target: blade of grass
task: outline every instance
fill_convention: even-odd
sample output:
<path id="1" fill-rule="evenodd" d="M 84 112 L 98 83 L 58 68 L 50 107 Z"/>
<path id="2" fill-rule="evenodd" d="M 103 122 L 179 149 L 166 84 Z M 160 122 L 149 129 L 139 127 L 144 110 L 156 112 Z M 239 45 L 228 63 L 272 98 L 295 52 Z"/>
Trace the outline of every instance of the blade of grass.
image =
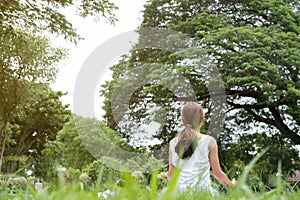
<path id="1" fill-rule="evenodd" d="M 97 193 L 100 191 L 100 186 L 102 179 L 104 169 L 104 165 L 101 165 L 98 175 L 96 183 L 95 190 Z"/>
<path id="2" fill-rule="evenodd" d="M 123 173 L 122 176 L 124 181 L 124 185 L 122 189 L 123 200 L 124 199 L 138 199 L 145 200 L 146 198 L 146 192 L 142 189 L 142 185 L 139 184 L 138 180 L 131 175 L 132 174 L 127 173 Z"/>
<path id="3" fill-rule="evenodd" d="M 247 187 L 246 180 L 247 178 L 251 169 L 253 168 L 255 164 L 269 149 L 269 147 L 266 147 L 252 159 L 250 163 L 244 167 L 244 169 L 241 175 L 238 179 L 238 183 L 233 189 L 231 194 L 231 198 L 236 199 L 237 199 L 240 197 L 241 193 L 241 191 L 245 191 L 243 192 L 252 199 L 256 197 L 255 196 L 254 194 L 248 186 Z"/>
<path id="4" fill-rule="evenodd" d="M 282 184 L 282 177 L 281 179 L 282 175 L 282 162 L 280 159 L 278 162 L 278 168 L 276 176 L 276 183 L 277 193 L 279 194 L 281 193 L 283 189 Z"/>
<path id="5" fill-rule="evenodd" d="M 150 188 L 150 199 L 155 199 L 157 196 L 157 190 L 158 180 L 157 176 L 159 171 L 157 170 L 153 172 L 152 175 L 150 185 L 151 183 Z"/>
<path id="6" fill-rule="evenodd" d="M 247 177 L 250 171 L 258 160 L 269 150 L 269 147 L 267 147 L 265 148 L 253 158 L 249 164 L 244 167 L 244 170 L 238 180 L 238 183 L 237 188 L 240 185 L 244 185 L 246 182 Z"/>
<path id="7" fill-rule="evenodd" d="M 14 174 L 16 175 L 17 174 L 25 169 L 29 166 L 31 165 L 29 164 L 26 165 L 22 167 L 18 170 L 13 173 Z"/>

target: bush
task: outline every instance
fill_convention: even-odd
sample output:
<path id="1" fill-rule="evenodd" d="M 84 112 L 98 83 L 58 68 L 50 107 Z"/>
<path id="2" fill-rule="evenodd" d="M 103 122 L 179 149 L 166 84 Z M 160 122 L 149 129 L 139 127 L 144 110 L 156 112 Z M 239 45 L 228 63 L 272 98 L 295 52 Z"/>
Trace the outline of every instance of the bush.
<path id="1" fill-rule="evenodd" d="M 23 177 L 15 177 L 13 178 L 9 178 L 7 182 L 7 187 L 13 192 L 20 190 L 25 190 L 27 185 L 27 180 Z"/>
<path id="2" fill-rule="evenodd" d="M 77 182 L 81 173 L 81 171 L 79 169 L 69 168 L 68 167 L 67 172 L 68 182 Z"/>
<path id="3" fill-rule="evenodd" d="M 97 181 L 98 177 L 101 179 L 101 182 L 99 183 L 103 184 L 109 182 L 115 182 L 120 179 L 120 171 L 116 170 L 112 168 L 108 165 L 103 162 L 104 161 L 99 160 L 95 160 L 82 171 L 86 172 L 91 179 L 91 181 L 95 183 Z"/>

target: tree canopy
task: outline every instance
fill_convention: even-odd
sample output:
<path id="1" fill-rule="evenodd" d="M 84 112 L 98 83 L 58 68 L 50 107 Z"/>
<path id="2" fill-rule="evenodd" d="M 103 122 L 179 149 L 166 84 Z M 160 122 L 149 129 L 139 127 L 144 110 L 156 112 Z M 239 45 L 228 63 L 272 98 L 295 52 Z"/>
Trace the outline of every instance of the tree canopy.
<path id="1" fill-rule="evenodd" d="M 22 104 L 18 104 L 18 106 L 14 113 L 12 120 L 10 120 L 7 131 L 7 135 L 5 145 L 6 146 L 4 154 L 5 161 L 5 172 L 11 173 L 19 169 L 21 166 L 20 158 L 26 158 L 26 162 L 22 164 L 31 164 L 35 163 L 35 158 L 38 158 L 45 146 L 45 142 L 55 140 L 57 132 L 59 131 L 68 120 L 70 116 L 70 111 L 66 108 L 69 106 L 61 104 L 60 97 L 64 94 L 61 92 L 56 92 L 51 90 L 47 84 L 31 84 L 30 89 L 26 94 L 31 96 L 29 97 L 26 102 L 22 102 Z"/>
<path id="2" fill-rule="evenodd" d="M 14 34 L 14 28 L 18 28 L 29 31 L 42 32 L 48 31 L 54 34 L 61 35 L 66 39 L 76 42 L 80 37 L 71 23 L 63 13 L 64 9 L 73 9 L 79 16 L 84 17 L 91 16 L 98 20 L 102 19 L 106 19 L 108 22 L 113 23 L 117 20 L 113 12 L 117 7 L 112 3 L 107 0 L 45 0 L 37 1 L 27 0 L 23 1 L 13 0 L 3 0 L 0 4 L 0 29 L 3 36 Z"/>
<path id="3" fill-rule="evenodd" d="M 299 126 L 300 122 L 300 104 L 299 100 L 300 94 L 299 75 L 300 67 L 300 41 L 299 37 L 300 25 L 299 1 L 264 0 L 230 1 L 225 0 L 215 1 L 152 0 L 146 4 L 144 12 L 144 19 L 139 30 L 141 31 L 146 27 L 154 27 L 176 31 L 187 36 L 197 43 L 196 47 L 205 51 L 210 62 L 214 64 L 222 76 L 227 104 L 226 112 L 228 117 L 224 125 L 234 132 L 234 126 L 239 127 L 238 131 L 246 131 L 250 133 L 252 128 L 261 124 L 266 124 L 265 133 L 274 134 L 274 127 L 282 136 L 297 144 L 300 144 Z M 106 83 L 102 94 L 106 96 L 105 105 L 107 124 L 121 135 L 129 137 L 128 129 L 122 128 L 119 119 L 114 117 L 114 91 L 121 91 L 132 86 L 132 80 L 126 78 L 130 72 L 139 67 L 150 68 L 148 63 L 159 65 L 173 70 L 188 80 L 197 98 L 207 109 L 207 122 L 211 122 L 210 113 L 216 108 L 212 103 L 204 75 L 197 70 L 205 66 L 191 64 L 193 51 L 185 52 L 185 57 L 167 49 L 155 48 L 134 49 L 116 65 L 112 67 L 113 75 L 113 80 Z M 137 88 L 128 102 L 128 110 L 124 112 L 137 124 L 143 124 L 153 117 L 155 109 L 149 110 L 149 105 L 160 106 L 164 108 L 166 122 L 161 125 L 159 132 L 155 137 L 159 138 L 163 143 L 167 143 L 176 134 L 180 110 L 177 105 L 187 100 L 177 98 L 173 92 L 158 81 L 153 81 Z M 183 40 L 170 37 L 164 38 L 157 37 L 155 42 L 163 45 L 169 42 L 179 44 L 183 42 L 189 43 Z M 141 38 L 136 46 L 137 48 L 143 41 L 143 32 Z M 229 121 L 234 114 L 234 125 Z M 153 76 L 152 72 L 146 75 Z M 183 49 L 177 48 L 177 52 Z"/>
<path id="4" fill-rule="evenodd" d="M 32 101 L 32 97 L 35 96 L 33 89 L 42 90 L 37 87 L 38 83 L 45 84 L 54 80 L 56 73 L 56 65 L 60 59 L 62 59 L 65 55 L 65 51 L 62 49 L 54 48 L 50 46 L 49 40 L 44 37 L 19 29 L 13 29 L 13 33 L 9 33 L 5 30 L 0 40 L 2 47 L 0 50 L 0 106 L 0 119 L 1 127 L 0 134 L 1 148 L 0 169 L 1 167 L 2 158 L 5 148 L 5 144 L 7 137 L 7 128 L 14 118 L 21 110 L 21 108 L 26 109 L 25 105 Z"/>
<path id="5" fill-rule="evenodd" d="M 106 0 L 81 0 L 77 1 L 67 0 L 44 0 L 38 1 L 26 0 L 22 1 L 14 0 L 3 0 L 0 4 L 0 42 L 1 46 L 0 51 L 0 143 L 1 147 L 0 156 L 0 171 L 1 171 L 4 156 L 19 156 L 28 153 L 28 149 L 40 151 L 46 141 L 54 139 L 53 135 L 62 127 L 61 123 L 64 123 L 66 113 L 68 113 L 65 106 L 62 105 L 58 98 L 62 96 L 62 92 L 55 92 L 50 90 L 48 84 L 55 80 L 57 71 L 56 66 L 59 61 L 66 56 L 66 50 L 53 47 L 45 34 L 49 32 L 54 35 L 61 36 L 70 41 L 76 43 L 80 38 L 72 24 L 67 19 L 63 13 L 68 9 L 73 9 L 82 17 L 86 17 L 91 16 L 97 19 L 106 19 L 109 23 L 114 23 L 116 19 L 113 11 L 118 8 L 112 3 Z M 44 99 L 45 102 L 40 102 L 39 98 Z M 54 106 L 51 108 L 47 106 Z"/>

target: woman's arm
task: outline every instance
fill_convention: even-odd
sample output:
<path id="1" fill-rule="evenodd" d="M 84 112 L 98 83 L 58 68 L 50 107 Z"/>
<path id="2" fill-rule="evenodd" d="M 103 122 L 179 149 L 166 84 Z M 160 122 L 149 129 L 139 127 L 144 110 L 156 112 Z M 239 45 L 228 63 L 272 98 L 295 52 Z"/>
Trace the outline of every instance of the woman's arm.
<path id="1" fill-rule="evenodd" d="M 167 175 L 167 180 L 170 181 L 172 176 L 174 167 L 172 163 L 172 154 L 170 149 L 169 151 L 169 167 Z"/>
<path id="2" fill-rule="evenodd" d="M 218 148 L 216 144 L 211 150 L 209 156 L 210 161 L 210 165 L 211 165 L 214 176 L 221 182 L 225 184 L 230 187 L 233 187 L 236 183 L 234 181 L 232 182 L 228 179 L 227 175 L 224 173 L 220 167 L 218 155 Z"/>

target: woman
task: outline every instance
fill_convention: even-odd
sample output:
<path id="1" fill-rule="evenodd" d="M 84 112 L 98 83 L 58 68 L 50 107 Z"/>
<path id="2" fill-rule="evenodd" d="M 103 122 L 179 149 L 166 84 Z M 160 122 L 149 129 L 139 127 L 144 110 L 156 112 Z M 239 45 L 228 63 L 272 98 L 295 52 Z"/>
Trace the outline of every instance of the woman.
<path id="1" fill-rule="evenodd" d="M 182 109 L 181 115 L 182 121 L 185 127 L 178 135 L 170 141 L 169 156 L 169 161 L 168 180 L 170 180 L 172 176 L 174 168 L 177 167 L 181 170 L 177 181 L 177 186 L 181 191 L 185 191 L 189 188 L 194 189 L 201 189 L 208 190 L 213 193 L 214 192 L 211 186 L 210 173 L 210 169 L 211 167 L 215 177 L 221 182 L 230 187 L 235 186 L 235 181 L 231 182 L 225 173 L 221 170 L 218 155 L 218 149 L 216 141 L 214 138 L 208 135 L 204 135 L 199 132 L 204 120 L 204 115 L 203 108 L 199 104 L 192 102 L 187 102 Z"/>

